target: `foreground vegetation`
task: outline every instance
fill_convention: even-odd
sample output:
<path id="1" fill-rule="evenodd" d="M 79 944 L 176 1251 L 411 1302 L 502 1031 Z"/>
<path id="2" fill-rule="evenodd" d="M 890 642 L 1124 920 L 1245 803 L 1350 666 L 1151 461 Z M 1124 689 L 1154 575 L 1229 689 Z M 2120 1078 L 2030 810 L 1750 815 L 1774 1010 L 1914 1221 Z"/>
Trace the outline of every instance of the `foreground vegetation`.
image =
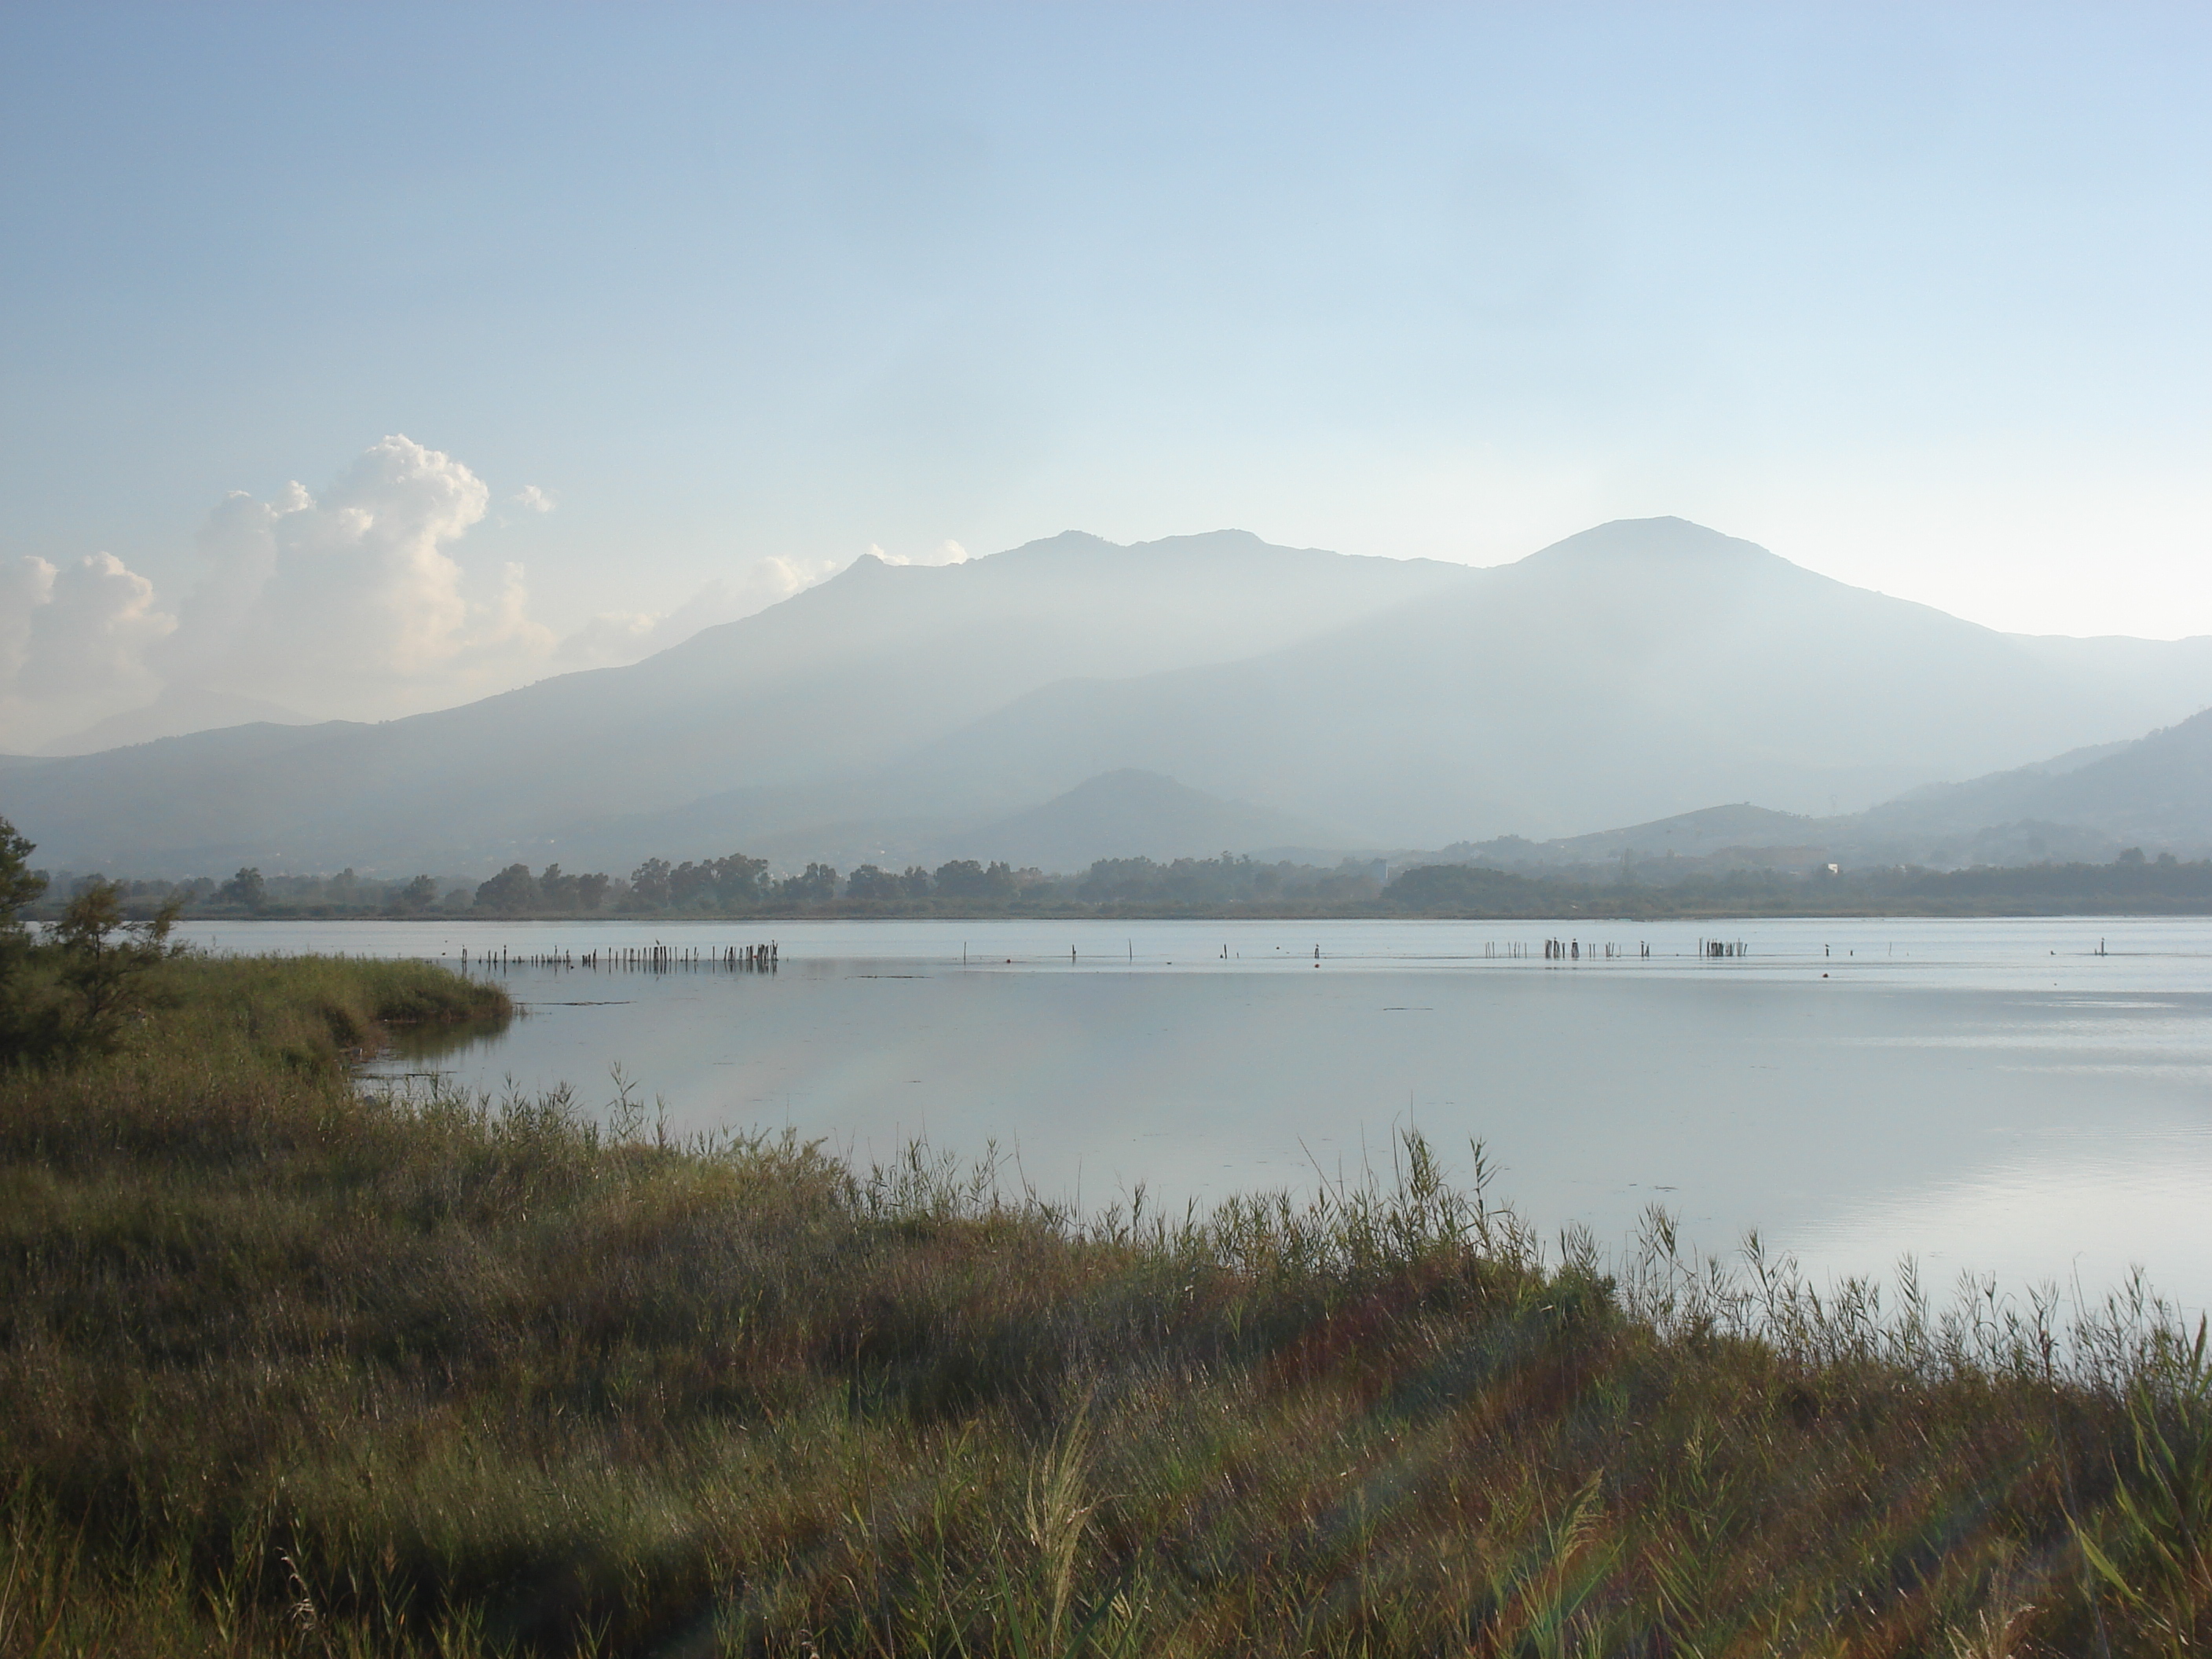
<path id="1" fill-rule="evenodd" d="M 1865 1285 L 1820 1297 L 1756 1255 L 1737 1275 L 1683 1258 L 1662 1216 L 1631 1260 L 1609 1265 L 1575 1235 L 1548 1251 L 1510 1214 L 1447 1185 L 1418 1139 L 1366 1187 L 1232 1203 L 1207 1217 L 1077 1216 L 917 1151 L 892 1168 L 854 1169 L 784 1136 L 674 1144 L 625 1100 L 597 1127 L 567 1101 L 367 1097 L 342 1063 L 392 1020 L 496 1014 L 495 994 L 422 964 L 168 959 L 140 975 L 113 1043 L 0 1075 L 0 1648 L 8 1654 L 787 1654 L 2174 1655 L 2212 1640 L 2212 1396 L 2203 1344 L 2139 1297 L 2061 1327 L 2055 1302 L 1974 1294 L 1939 1316 L 1908 1281 L 1891 1308 Z"/>

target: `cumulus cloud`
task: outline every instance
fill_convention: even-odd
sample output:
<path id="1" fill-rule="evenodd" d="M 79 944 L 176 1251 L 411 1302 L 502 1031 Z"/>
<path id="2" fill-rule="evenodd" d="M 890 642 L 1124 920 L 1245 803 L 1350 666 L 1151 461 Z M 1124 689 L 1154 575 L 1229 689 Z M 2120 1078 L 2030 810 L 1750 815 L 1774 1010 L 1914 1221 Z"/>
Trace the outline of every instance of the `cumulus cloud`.
<path id="1" fill-rule="evenodd" d="M 510 498 L 511 504 L 526 511 L 538 514 L 551 513 L 557 503 L 554 496 L 535 485 L 526 485 Z"/>
<path id="2" fill-rule="evenodd" d="M 177 619 L 159 609 L 152 585 L 110 555 L 99 552 L 59 568 L 40 557 L 25 557 L 0 570 L 0 738 L 22 749 L 144 702 L 159 691 L 160 679 L 146 663 L 149 651 L 175 629 Z"/>
<path id="3" fill-rule="evenodd" d="M 528 596 L 520 567 L 507 566 L 487 582 L 473 582 L 451 550 L 488 510 L 489 488 L 459 460 L 396 435 L 371 447 L 318 498 L 295 483 L 268 503 L 235 494 L 216 509 L 199 538 L 204 575 L 180 608 L 179 628 L 155 658 L 167 682 L 235 694 L 270 696 L 316 715 L 386 716 L 452 702 L 502 684 L 550 652 L 553 636 L 528 617 Z"/>
<path id="4" fill-rule="evenodd" d="M 672 612 L 603 615 L 564 641 L 533 617 L 526 572 L 519 563 L 472 572 L 456 556 L 459 544 L 488 514 L 489 488 L 459 460 L 395 434 L 371 447 L 318 496 L 295 482 L 268 501 L 235 492 L 214 508 L 198 536 L 200 578 L 171 614 L 160 605 L 151 583 L 104 552 L 61 568 L 33 556 L 0 569 L 0 747 L 21 750 L 65 743 L 70 733 L 161 696 L 272 700 L 314 718 L 385 719 L 468 700 L 557 670 L 630 661 L 714 623 L 750 613 L 830 574 L 828 562 L 768 559 L 732 582 L 713 582 Z M 532 512 L 550 511 L 554 498 L 532 485 L 510 499 Z"/>

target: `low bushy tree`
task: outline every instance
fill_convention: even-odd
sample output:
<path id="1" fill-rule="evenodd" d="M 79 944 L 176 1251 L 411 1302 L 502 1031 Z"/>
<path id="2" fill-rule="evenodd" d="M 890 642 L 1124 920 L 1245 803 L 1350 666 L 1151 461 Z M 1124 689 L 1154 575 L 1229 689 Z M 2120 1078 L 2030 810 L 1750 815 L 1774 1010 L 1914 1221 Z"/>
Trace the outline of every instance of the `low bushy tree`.
<path id="1" fill-rule="evenodd" d="M 58 1012 L 58 1028 L 53 1035 L 61 1046 L 77 1048 L 105 1047 L 112 1042 L 124 1018 L 134 1011 L 141 976 L 182 948 L 171 945 L 170 936 L 183 902 L 172 896 L 149 920 L 134 924 L 127 919 L 122 883 L 100 881 L 84 887 L 70 900 L 59 921 L 50 927 L 47 942 L 58 956 L 57 981 L 72 1000 Z"/>

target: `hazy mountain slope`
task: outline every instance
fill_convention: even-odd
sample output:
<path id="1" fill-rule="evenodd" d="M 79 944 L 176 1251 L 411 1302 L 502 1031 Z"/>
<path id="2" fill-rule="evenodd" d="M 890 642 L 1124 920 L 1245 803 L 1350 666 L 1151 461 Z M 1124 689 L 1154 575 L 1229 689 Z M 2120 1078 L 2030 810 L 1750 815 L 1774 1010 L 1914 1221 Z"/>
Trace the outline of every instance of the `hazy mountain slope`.
<path id="1" fill-rule="evenodd" d="M 1153 773 L 1123 770 L 1098 775 L 1030 810 L 962 834 L 947 852 L 1055 872 L 1080 872 L 1098 859 L 1145 856 L 1163 860 L 1290 845 L 1328 846 L 1340 839 L 1335 832 L 1283 812 L 1219 799 Z"/>
<path id="2" fill-rule="evenodd" d="M 1070 674 L 1139 673 L 1249 654 L 1472 577 L 1462 567 L 1269 547 L 1245 532 L 1225 532 L 1123 548 L 1074 532 L 959 567 L 896 568 L 867 557 L 831 581 L 630 667 L 566 676 L 460 708 L 381 725 L 303 727 L 253 753 L 217 732 L 56 763 L 9 776 L 0 804 L 56 862 L 173 871 L 255 859 L 301 866 L 486 863 L 544 846 L 550 836 L 663 811 L 733 788 L 789 790 L 884 766 L 1040 685 Z"/>
<path id="3" fill-rule="evenodd" d="M 240 823 L 283 823 L 343 762 L 349 741 L 373 742 L 379 727 L 336 722 L 311 726 L 247 725 L 158 741 L 88 757 L 43 758 L 0 781 L 0 810 L 38 844 L 42 866 L 163 873 L 159 854 L 139 850 L 198 843 L 231 836 Z M 283 859 L 282 841 L 263 841 L 276 848 L 270 856 Z"/>
<path id="4" fill-rule="evenodd" d="M 1619 522 L 1586 532 L 1478 580 L 1254 659 L 1115 682 L 1066 683 L 1035 691 L 920 757 L 900 775 L 975 796 L 1044 795 L 1095 773 L 1127 766 L 1163 772 L 1197 787 L 1338 823 L 1375 844 L 1429 844 L 1498 834 L 1570 835 L 1735 799 L 1806 814 L 1849 811 L 1931 780 L 1970 776 L 2067 747 L 2122 738 L 2212 702 L 2212 641 L 2103 641 L 2087 655 L 1999 634 L 1928 608 L 1832 582 L 1751 545 L 1676 520 Z"/>
<path id="5" fill-rule="evenodd" d="M 2119 842 L 2195 853 L 2212 848 L 2212 709 L 2082 763 L 2067 764 L 2072 756 L 1954 785 L 1920 789 L 1860 816 L 1856 827 L 1865 837 L 1914 838 L 1960 835 L 2022 819 L 2087 828 Z"/>
<path id="6" fill-rule="evenodd" d="M 1796 846 L 1822 843 L 1834 822 L 1747 805 L 1730 805 L 1704 809 L 1640 824 L 1540 842 L 1514 838 L 1446 848 L 1445 854 L 1486 862 L 1547 864 L 1611 864 L 1627 854 L 1640 859 L 1668 856 L 1703 857 L 1729 848 Z"/>
<path id="7" fill-rule="evenodd" d="M 1666 881 L 1674 873 L 1765 865 L 1789 867 L 1835 862 L 1848 869 L 1899 865 L 1947 868 L 1984 865 L 2016 865 L 2052 860 L 2109 861 L 2121 843 L 2095 829 L 2027 817 L 1961 827 L 1869 828 L 1869 814 L 1820 818 L 1732 805 L 1609 831 L 1538 842 L 1515 836 L 1451 846 L 1433 855 L 1412 854 L 1397 860 L 1406 864 L 1471 862 L 1510 869 L 1618 873 L 1630 858 L 1640 879 Z"/>
<path id="8" fill-rule="evenodd" d="M 258 723 L 295 726 L 310 724 L 308 718 L 281 705 L 260 699 L 199 689 L 166 692 L 150 704 L 116 714 L 46 745 L 43 752 L 51 756 L 76 756 L 154 741 L 163 738 Z"/>

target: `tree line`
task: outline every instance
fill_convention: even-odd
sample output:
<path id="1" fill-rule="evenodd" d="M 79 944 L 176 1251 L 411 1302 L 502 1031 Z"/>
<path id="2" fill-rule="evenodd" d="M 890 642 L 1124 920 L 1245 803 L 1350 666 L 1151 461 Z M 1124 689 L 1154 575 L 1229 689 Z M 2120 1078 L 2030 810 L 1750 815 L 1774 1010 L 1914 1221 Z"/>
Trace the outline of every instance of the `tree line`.
<path id="1" fill-rule="evenodd" d="M 43 909 L 52 914 L 80 891 L 107 888 L 135 915 L 172 907 L 179 916 L 272 918 L 455 916 L 501 917 L 780 915 L 799 911 L 861 915 L 988 910 L 1072 910 L 1285 905 L 1304 908 L 1374 901 L 1383 890 L 1381 861 L 1348 860 L 1335 867 L 1261 861 L 1235 854 L 1158 861 L 1145 857 L 1102 860 L 1072 877 L 972 858 L 892 868 L 865 862 L 846 873 L 822 860 L 781 873 L 764 858 L 734 852 L 726 856 L 678 862 L 650 857 L 625 876 L 516 862 L 481 880 L 466 882 L 426 873 L 403 879 L 366 878 L 348 868 L 334 875 L 270 874 L 249 866 L 222 879 L 109 881 L 104 875 L 56 875 Z"/>
<path id="2" fill-rule="evenodd" d="M 1073 876 L 968 859 L 891 869 L 865 862 L 847 873 L 821 860 L 780 873 L 767 859 L 739 853 L 690 861 L 647 858 L 626 876 L 515 863 L 480 881 L 421 874 L 405 879 L 270 874 L 246 866 L 224 880 L 111 882 L 100 876 L 57 878 L 33 912 L 52 921 L 84 892 L 103 891 L 124 915 L 298 917 L 524 917 L 966 915 L 1393 915 L 1512 918 L 1600 915 L 1626 918 L 1731 915 L 2212 913 L 2212 864 L 2128 848 L 2109 864 L 2052 863 L 1943 871 L 1903 866 L 1802 872 L 1753 868 L 1689 873 L 1659 885 L 1637 879 L 1641 866 L 1594 866 L 1538 873 L 1459 861 L 1391 869 L 1381 860 L 1346 860 L 1333 866 L 1263 861 L 1227 853 L 1207 858 L 1099 860 Z"/>

